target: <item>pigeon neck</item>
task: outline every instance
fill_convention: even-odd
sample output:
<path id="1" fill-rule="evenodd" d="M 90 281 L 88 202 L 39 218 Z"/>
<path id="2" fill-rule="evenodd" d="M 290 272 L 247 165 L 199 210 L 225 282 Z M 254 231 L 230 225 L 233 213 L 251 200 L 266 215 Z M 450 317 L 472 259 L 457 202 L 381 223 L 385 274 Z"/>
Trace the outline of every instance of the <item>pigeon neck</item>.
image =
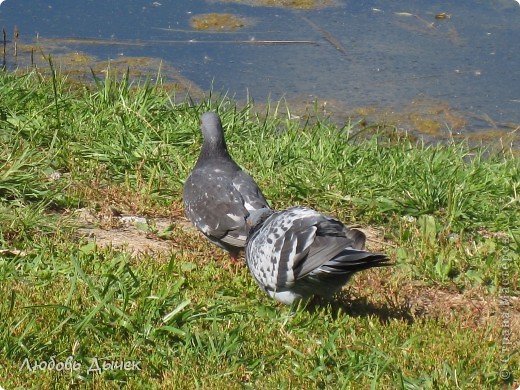
<path id="1" fill-rule="evenodd" d="M 203 143 L 201 151 L 201 156 L 204 156 L 204 158 L 213 158 L 218 157 L 231 158 L 227 150 L 227 147 L 224 139 L 210 139 L 212 140 L 207 140 Z"/>

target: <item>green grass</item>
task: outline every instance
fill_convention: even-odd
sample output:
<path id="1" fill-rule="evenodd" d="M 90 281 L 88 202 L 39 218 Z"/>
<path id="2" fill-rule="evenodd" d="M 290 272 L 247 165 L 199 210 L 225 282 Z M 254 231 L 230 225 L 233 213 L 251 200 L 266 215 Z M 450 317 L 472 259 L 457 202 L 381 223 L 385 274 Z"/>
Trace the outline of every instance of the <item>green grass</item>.
<path id="1" fill-rule="evenodd" d="M 389 128 L 365 128 L 353 123 L 340 128 L 321 117 L 307 122 L 289 119 L 288 108 L 273 104 L 267 112 L 258 113 L 252 104 L 240 109 L 231 100 L 210 98 L 197 104 L 188 100 L 177 102 L 161 82 L 132 85 L 127 77 L 98 79 L 91 85 L 78 84 L 56 73 L 40 73 L 36 70 L 22 75 L 0 73 L 0 385 L 6 388 L 94 387 L 99 388 L 258 388 L 495 388 L 519 381 L 518 345 L 502 351 L 504 311 L 518 315 L 518 307 L 484 307 L 485 314 L 467 315 L 474 311 L 470 300 L 457 310 L 434 301 L 439 313 L 421 314 L 409 308 L 410 290 L 479 294 L 492 301 L 504 294 L 505 281 L 510 283 L 509 295 L 516 294 L 520 265 L 519 197 L 520 163 L 514 151 L 470 148 L 464 141 L 427 145 Z M 171 217 L 174 222 L 180 216 L 182 185 L 197 158 L 201 143 L 199 116 L 207 110 L 218 110 L 227 129 L 228 146 L 236 161 L 253 175 L 276 209 L 296 204 L 308 205 L 352 223 L 380 227 L 390 245 L 384 249 L 396 263 L 395 268 L 362 272 L 346 290 L 343 299 L 311 307 L 291 308 L 277 305 L 259 290 L 244 267 L 230 273 L 227 256 L 192 232 L 174 224 L 170 237 L 172 248 L 170 252 L 135 256 L 120 250 L 99 247 L 75 234 L 73 211 L 86 206 L 103 214 L 112 208 L 135 215 Z M 89 371 L 96 357 L 101 365 L 110 361 L 139 361 L 140 370 Z M 44 361 L 63 364 L 72 355 L 77 371 L 29 370 L 26 365 Z M 505 382 L 498 376 L 506 353 L 512 354 L 506 367 L 513 375 Z"/>

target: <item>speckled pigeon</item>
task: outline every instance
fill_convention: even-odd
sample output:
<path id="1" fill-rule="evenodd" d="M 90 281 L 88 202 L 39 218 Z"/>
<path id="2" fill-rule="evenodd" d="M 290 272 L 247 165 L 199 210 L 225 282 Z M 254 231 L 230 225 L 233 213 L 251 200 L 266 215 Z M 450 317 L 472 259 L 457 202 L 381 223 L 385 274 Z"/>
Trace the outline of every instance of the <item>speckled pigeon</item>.
<path id="1" fill-rule="evenodd" d="M 294 207 L 283 211 L 275 212 L 269 209 L 258 210 L 251 213 L 247 223 L 252 226 L 245 253 L 247 265 L 259 285 L 269 296 L 282 303 L 289 304 L 316 295 L 329 298 L 341 289 L 354 273 L 369 268 L 389 265 L 389 259 L 383 254 L 367 252 L 364 248 L 366 237 L 361 231 L 348 228 L 338 220 L 324 215 L 306 207 Z"/>
<path id="2" fill-rule="evenodd" d="M 199 157 L 183 188 L 183 199 L 187 217 L 207 238 L 230 253 L 232 258 L 236 259 L 241 251 L 245 246 L 250 226 L 246 221 L 251 211 L 259 209 L 269 209 L 268 203 L 255 181 L 234 162 L 228 152 L 224 137 L 224 131 L 218 114 L 213 112 L 206 112 L 201 117 L 202 124 L 201 128 L 204 140 Z"/>

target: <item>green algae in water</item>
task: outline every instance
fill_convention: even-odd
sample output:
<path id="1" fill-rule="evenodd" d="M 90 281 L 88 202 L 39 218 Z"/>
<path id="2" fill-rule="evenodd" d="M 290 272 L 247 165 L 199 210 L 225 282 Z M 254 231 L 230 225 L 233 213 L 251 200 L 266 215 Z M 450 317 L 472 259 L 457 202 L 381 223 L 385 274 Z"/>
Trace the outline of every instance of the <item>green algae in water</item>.
<path id="1" fill-rule="evenodd" d="M 224 14 L 212 13 L 210 14 L 204 14 L 193 16 L 190 20 L 190 24 L 193 28 L 197 30 L 220 31 L 230 31 L 245 27 L 251 24 L 248 19 L 240 17 L 230 14 Z"/>

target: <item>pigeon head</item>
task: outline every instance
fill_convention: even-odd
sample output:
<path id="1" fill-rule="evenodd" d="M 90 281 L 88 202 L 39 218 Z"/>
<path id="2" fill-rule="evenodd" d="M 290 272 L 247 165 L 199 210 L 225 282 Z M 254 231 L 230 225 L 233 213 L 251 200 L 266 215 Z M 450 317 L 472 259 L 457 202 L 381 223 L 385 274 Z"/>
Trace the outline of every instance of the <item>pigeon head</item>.
<path id="1" fill-rule="evenodd" d="M 267 207 L 262 208 L 249 211 L 249 215 L 246 219 L 246 222 L 249 227 L 249 237 L 251 237 L 253 233 L 259 229 L 268 217 L 272 215 L 275 212 L 271 208 Z"/>
<path id="2" fill-rule="evenodd" d="M 226 144 L 224 138 L 224 132 L 219 115 L 214 112 L 205 112 L 201 117 L 201 128 L 204 139 L 204 144 L 211 145 L 212 148 L 222 149 L 226 150 Z"/>

